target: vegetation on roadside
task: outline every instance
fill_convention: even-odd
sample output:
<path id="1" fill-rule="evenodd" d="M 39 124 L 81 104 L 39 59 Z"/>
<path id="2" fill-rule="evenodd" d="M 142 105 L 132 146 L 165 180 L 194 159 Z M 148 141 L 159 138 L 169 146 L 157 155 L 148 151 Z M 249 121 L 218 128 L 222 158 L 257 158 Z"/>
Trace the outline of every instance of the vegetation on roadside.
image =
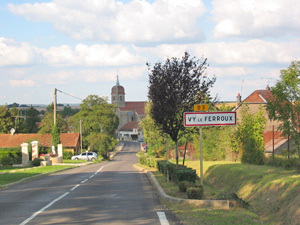
<path id="1" fill-rule="evenodd" d="M 25 178 L 29 178 L 35 176 L 54 172 L 67 169 L 77 167 L 73 165 L 53 165 L 55 166 L 39 167 L 20 168 L 4 167 L 0 167 L 0 187 L 7 184 L 15 182 L 20 181 Z"/>

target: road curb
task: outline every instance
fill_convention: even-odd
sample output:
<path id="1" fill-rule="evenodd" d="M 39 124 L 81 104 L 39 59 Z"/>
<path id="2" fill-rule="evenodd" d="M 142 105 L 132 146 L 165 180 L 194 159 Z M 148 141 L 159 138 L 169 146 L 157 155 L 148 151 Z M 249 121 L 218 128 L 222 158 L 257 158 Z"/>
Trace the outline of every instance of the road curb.
<path id="1" fill-rule="evenodd" d="M 203 200 L 187 199 L 183 199 L 174 197 L 167 195 L 159 183 L 156 179 L 152 172 L 145 169 L 137 166 L 138 165 L 133 165 L 133 169 L 134 168 L 139 171 L 142 172 L 146 173 L 150 181 L 154 187 L 157 191 L 160 197 L 163 199 L 173 203 L 191 203 L 204 208 L 223 209 L 228 209 L 230 208 L 229 204 L 229 200 Z"/>

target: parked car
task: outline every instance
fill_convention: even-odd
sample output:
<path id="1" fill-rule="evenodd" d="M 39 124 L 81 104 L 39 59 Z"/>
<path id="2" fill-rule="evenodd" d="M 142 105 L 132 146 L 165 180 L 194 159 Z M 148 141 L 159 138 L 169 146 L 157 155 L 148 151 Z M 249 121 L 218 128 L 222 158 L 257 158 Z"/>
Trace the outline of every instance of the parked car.
<path id="1" fill-rule="evenodd" d="M 79 155 L 75 155 L 71 157 L 71 160 L 91 160 L 93 161 L 98 159 L 98 157 L 97 153 L 93 152 L 84 152 Z"/>

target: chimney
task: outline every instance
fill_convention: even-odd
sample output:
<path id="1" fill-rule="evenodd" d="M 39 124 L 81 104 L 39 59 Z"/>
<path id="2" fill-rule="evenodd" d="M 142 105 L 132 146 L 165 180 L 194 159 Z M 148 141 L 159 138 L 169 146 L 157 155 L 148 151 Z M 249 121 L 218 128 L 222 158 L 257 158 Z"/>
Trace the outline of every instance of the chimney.
<path id="1" fill-rule="evenodd" d="M 240 93 L 238 93 L 237 98 L 237 104 L 238 106 L 241 102 L 241 98 Z"/>

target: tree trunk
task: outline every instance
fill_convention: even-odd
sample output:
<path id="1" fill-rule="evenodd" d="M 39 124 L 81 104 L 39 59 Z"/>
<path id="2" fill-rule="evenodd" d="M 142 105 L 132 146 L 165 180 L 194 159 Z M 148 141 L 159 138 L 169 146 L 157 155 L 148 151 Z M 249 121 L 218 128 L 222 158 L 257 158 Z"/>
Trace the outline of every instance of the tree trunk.
<path id="1" fill-rule="evenodd" d="M 185 162 L 186 153 L 187 147 L 188 142 L 186 140 L 184 153 L 183 160 L 183 166 Z"/>
<path id="2" fill-rule="evenodd" d="M 175 141 L 176 147 L 176 167 L 178 164 L 179 157 L 178 154 L 178 140 Z"/>

